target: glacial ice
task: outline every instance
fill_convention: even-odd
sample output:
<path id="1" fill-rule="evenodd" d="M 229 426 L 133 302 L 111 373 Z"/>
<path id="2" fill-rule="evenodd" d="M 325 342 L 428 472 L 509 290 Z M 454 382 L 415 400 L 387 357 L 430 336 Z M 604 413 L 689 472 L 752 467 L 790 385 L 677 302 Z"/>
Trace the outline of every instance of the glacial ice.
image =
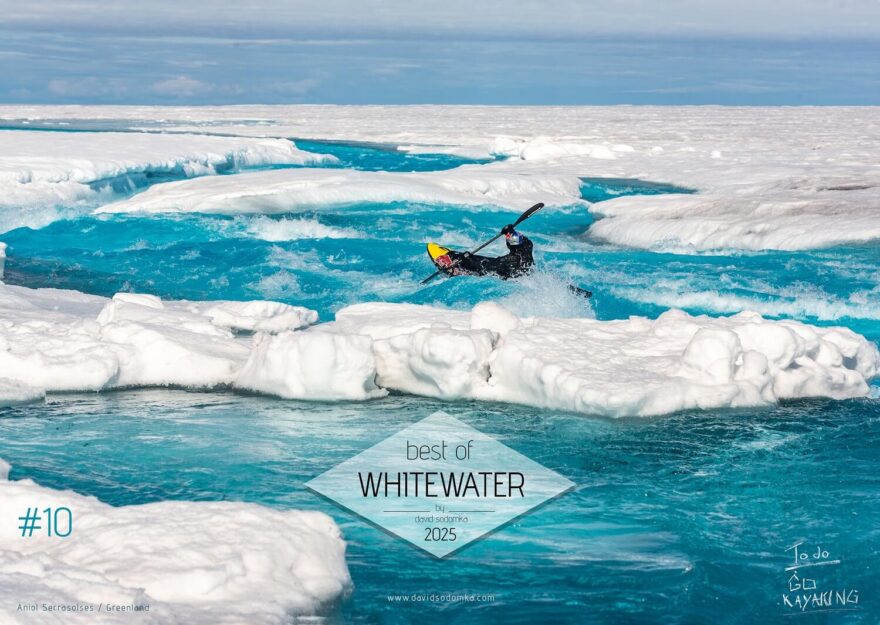
<path id="1" fill-rule="evenodd" d="M 288 331 L 275 335 L 262 334 L 255 337 L 250 357 L 238 373 L 234 382 L 236 387 L 294 399 L 337 400 L 345 399 L 358 400 L 382 396 L 388 393 L 376 385 L 376 371 L 369 338 L 361 335 L 299 332 Z"/>
<path id="2" fill-rule="evenodd" d="M 0 379 L 0 407 L 24 403 L 29 403 L 41 399 L 46 395 L 43 389 L 34 387 L 22 382 L 5 379 Z"/>
<path id="3" fill-rule="evenodd" d="M 781 191 L 737 198 L 724 194 L 654 196 L 650 202 L 635 196 L 612 199 L 595 207 L 603 216 L 590 227 L 591 236 L 627 246 L 672 251 L 694 251 L 736 249 L 760 250 L 769 249 L 795 251 L 880 240 L 880 222 L 877 199 L 880 192 L 880 172 L 875 181 L 865 188 L 845 191 L 822 189 L 818 180 L 813 188 Z M 846 204 L 840 204 L 845 195 Z"/>
<path id="4" fill-rule="evenodd" d="M 877 109 L 814 109 L 591 107 L 283 107 L 185 108 L 162 109 L 169 130 L 241 135 L 2 132 L 6 156 L 0 159 L 0 207 L 77 202 L 93 192 L 87 183 L 129 172 L 181 170 L 195 176 L 232 161 L 256 164 L 315 162 L 280 136 L 376 141 L 398 144 L 409 150 L 503 156 L 505 160 L 435 172 L 396 173 L 325 169 L 291 169 L 206 177 L 155 185 L 134 197 L 99 208 L 103 212 L 195 211 L 258 215 L 228 222 L 244 234 L 267 231 L 274 241 L 307 236 L 345 237 L 352 233 L 307 219 L 261 220 L 259 215 L 348 203 L 410 201 L 481 207 L 495 204 L 517 212 L 535 202 L 586 207 L 598 216 L 586 235 L 628 246 L 688 251 L 724 248 L 800 249 L 880 239 Z M 45 392 L 150 385 L 237 387 L 291 398 L 368 399 L 393 390 L 450 398 L 467 397 L 517 402 L 614 416 L 658 414 L 687 408 L 762 405 L 787 397 L 867 395 L 867 381 L 877 373 L 877 349 L 850 330 L 763 319 L 752 312 L 718 318 L 694 317 L 672 310 L 655 319 L 609 321 L 520 316 L 485 302 L 470 312 L 404 305 L 366 304 L 340 310 L 334 323 L 318 324 L 315 312 L 271 302 L 173 302 L 142 295 L 119 294 L 111 300 L 68 291 L 1 286 L 0 295 L 0 394 L 7 402 L 39 399 Z M 696 188 L 700 193 L 622 197 L 589 206 L 580 197 L 581 176 L 644 179 Z M 153 108 L 0 107 L 0 117 L 94 117 L 129 121 L 152 115 Z M 678 300 L 669 290 L 651 296 L 661 305 L 680 305 L 697 296 L 712 300 L 701 308 L 720 311 L 761 306 L 697 293 Z M 839 302 L 818 302 L 814 307 L 823 319 L 841 316 Z M 34 216 L 23 210 L 3 211 L 4 218 L 24 223 Z"/>
<path id="5" fill-rule="evenodd" d="M 879 110 L 875 108 L 555 107 L 203 107 L 162 109 L 169 130 L 239 135 L 0 132 L 0 231 L 23 225 L 40 226 L 67 214 L 58 207 L 96 205 L 95 181 L 147 172 L 203 176 L 232 165 L 320 164 L 328 158 L 299 151 L 285 136 L 398 143 L 409 151 L 506 158 L 502 161 L 432 173 L 357 172 L 325 169 L 256 172 L 159 184 L 134 197 L 102 208 L 108 212 L 204 211 L 228 214 L 285 212 L 346 203 L 409 201 L 522 209 L 535 202 L 581 206 L 597 215 L 586 236 L 626 246 L 687 252 L 720 249 L 808 249 L 880 239 Z M 521 316 L 498 303 L 484 302 L 468 311 L 405 304 L 365 303 L 340 310 L 335 321 L 319 324 L 315 311 L 276 302 L 184 302 L 125 292 L 109 298 L 56 289 L 31 289 L 0 284 L 0 405 L 38 401 L 49 392 L 143 386 L 234 388 L 293 399 L 368 400 L 394 391 L 434 397 L 508 402 L 613 417 L 659 415 L 681 410 L 765 406 L 791 397 L 868 397 L 868 382 L 880 373 L 880 355 L 874 344 L 846 328 L 767 320 L 753 312 L 715 318 L 670 310 L 656 318 L 613 320 Z M 115 508 L 72 492 L 47 489 L 27 480 L 8 482 L 9 465 L 0 460 L 0 594 L 20 601 L 151 603 L 143 623 L 287 623 L 293 615 L 319 613 L 351 588 L 339 527 L 321 513 L 275 510 L 244 503 L 170 502 Z M 588 207 L 580 198 L 580 177 L 640 178 L 699 189 L 696 195 L 623 197 Z M 69 506 L 80 524 L 72 537 L 54 542 L 19 537 L 17 516 L 38 500 L 41 506 Z M 352 231 L 305 219 L 271 220 L 248 217 L 229 226 L 268 240 L 352 236 Z M 133 120 L 156 117 L 155 108 L 0 106 L 0 118 L 40 117 Z M 789 308 L 705 291 L 688 294 L 667 289 L 640 295 L 667 307 L 699 299 L 700 308 L 718 311 L 765 306 L 767 314 L 802 314 L 803 298 Z M 860 304 L 819 299 L 809 301 L 810 313 L 823 319 L 839 318 Z M 0 622 L 29 623 L 32 617 L 0 604 Z M 47 622 L 90 622 L 94 619 L 56 612 Z M 130 614 L 102 620 L 129 624 Z M 0 278 L 5 247 L 0 243 Z"/>
<path id="6" fill-rule="evenodd" d="M 0 604 L 0 621 L 5 624 L 58 623 L 131 623 L 132 619 L 149 624 L 272 625 L 288 623 L 292 617 L 322 613 L 352 589 L 345 558 L 345 544 L 338 526 L 329 516 L 316 511 L 278 510 L 251 503 L 170 501 L 114 508 L 90 496 L 43 487 L 28 479 L 9 481 L 9 464 L 0 460 L 0 595 L 9 599 Z M 32 537 L 21 538 L 19 517 L 37 504 L 42 517 L 44 508 L 69 508 L 74 526 L 68 537 L 47 537 L 47 521 L 44 517 Z M 57 605 L 150 605 L 149 612 L 114 612 L 18 611 L 18 604 Z M 67 514 L 61 514 L 57 531 L 67 532 Z"/>
<path id="7" fill-rule="evenodd" d="M 192 179 L 156 185 L 130 198 L 100 206 L 95 213 L 129 213 L 195 212 L 228 214 L 251 213 L 281 213 L 317 207 L 369 202 L 382 203 L 403 201 L 475 206 L 497 205 L 515 208 L 526 208 L 540 200 L 547 204 L 568 205 L 580 203 L 580 179 L 575 175 L 560 175 L 524 176 L 510 170 L 502 163 L 486 165 L 470 165 L 447 171 L 406 173 L 393 172 L 319 169 L 295 169 L 248 172 L 232 176 Z"/>
<path id="8" fill-rule="evenodd" d="M 190 177 L 216 173 L 218 167 L 250 167 L 262 165 L 314 165 L 334 161 L 335 157 L 302 151 L 286 139 L 207 136 L 191 134 L 125 133 L 114 132 L 74 133 L 6 130 L 0 132 L 0 227 L 4 231 L 21 225 L 42 226 L 61 216 L 56 207 L 97 200 L 99 192 L 93 188 L 92 183 L 121 176 L 143 173 L 179 172 L 184 176 Z"/>
<path id="9" fill-rule="evenodd" d="M 210 182 L 153 189 L 140 200 L 116 206 L 114 210 L 194 210 L 196 206 L 210 209 L 209 200 L 221 200 L 223 212 L 289 210 L 305 204 L 362 200 L 389 201 L 407 199 L 472 205 L 491 203 L 521 209 L 536 202 L 577 204 L 577 177 L 638 178 L 698 189 L 697 195 L 625 197 L 591 207 L 600 218 L 591 225 L 588 236 L 621 245 L 676 251 L 727 249 L 808 249 L 880 239 L 880 208 L 876 200 L 880 186 L 879 109 L 864 107 L 737 108 L 733 107 L 391 107 L 252 106 L 248 107 L 163 108 L 162 115 L 169 130 L 226 133 L 241 135 L 368 141 L 397 144 L 408 150 L 509 157 L 506 161 L 477 166 L 480 175 L 466 173 L 470 166 L 432 175 L 417 174 L 332 178 L 333 172 L 320 173 L 306 181 L 283 183 L 284 175 L 250 181 L 272 183 L 266 197 Z M 0 107 L 0 118 L 67 119 L 92 116 L 137 126 L 136 120 L 151 115 L 150 109 L 119 107 L 28 107 L 13 105 Z M 367 185 L 363 196 L 345 187 L 354 182 Z M 518 189 L 505 189 L 498 179 L 517 180 Z M 236 209 L 237 193 L 245 207 Z M 283 191 L 297 196 L 282 198 Z"/>
<path id="10" fill-rule="evenodd" d="M 843 327 L 817 327 L 795 321 L 771 321 L 749 312 L 727 317 L 692 316 L 674 309 L 653 320 L 640 317 L 610 321 L 581 318 L 518 317 L 496 302 L 482 302 L 469 312 L 408 304 L 364 303 L 339 310 L 335 321 L 319 324 L 313 310 L 272 302 L 174 302 L 147 295 L 119 293 L 111 299 L 54 289 L 31 289 L 0 284 L 0 401 L 12 402 L 40 398 L 44 392 L 106 389 L 131 386 L 232 387 L 295 399 L 363 400 L 381 396 L 391 390 L 446 399 L 468 398 L 508 402 L 615 417 L 657 415 L 681 410 L 768 405 L 785 398 L 810 397 L 850 398 L 868 395 L 868 381 L 880 372 L 880 354 L 873 343 Z"/>
<path id="11" fill-rule="evenodd" d="M 317 320 L 317 313 L 311 310 L 274 302 L 164 302 L 155 296 L 121 293 L 111 299 L 56 289 L 31 289 L 0 284 L 0 378 L 13 399 L 21 396 L 12 384 L 25 385 L 34 389 L 31 397 L 47 391 L 95 390 L 129 386 L 175 386 L 212 387 L 231 384 L 251 353 L 251 339 L 240 337 L 237 331 L 283 332 L 303 327 Z"/>
<path id="12" fill-rule="evenodd" d="M 674 309 L 653 320 L 640 317 L 611 321 L 586 319 L 518 318 L 496 303 L 484 302 L 467 312 L 377 303 L 356 305 L 339 311 L 336 322 L 316 327 L 315 331 L 362 332 L 372 336 L 379 384 L 389 389 L 450 399 L 463 397 L 510 402 L 614 417 L 657 415 L 681 410 L 770 405 L 781 399 L 800 397 L 829 397 L 838 399 L 868 395 L 868 381 L 880 372 L 880 354 L 873 343 L 844 327 L 821 328 L 794 321 L 771 321 L 749 311 L 729 317 L 692 316 Z"/>

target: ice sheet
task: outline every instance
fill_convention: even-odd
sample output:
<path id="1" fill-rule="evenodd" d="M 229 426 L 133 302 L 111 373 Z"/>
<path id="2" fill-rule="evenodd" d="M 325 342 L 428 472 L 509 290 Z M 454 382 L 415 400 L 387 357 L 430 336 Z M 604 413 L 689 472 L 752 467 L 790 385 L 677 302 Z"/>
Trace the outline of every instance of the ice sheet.
<path id="1" fill-rule="evenodd" d="M 736 108 L 732 107 L 384 107 L 262 106 L 240 107 L 40 107 L 0 106 L 0 116 L 9 119 L 103 119 L 109 124 L 156 126 L 155 119 L 162 119 L 161 128 L 273 137 L 329 138 L 399 144 L 407 150 L 509 156 L 502 167 L 487 170 L 521 178 L 525 195 L 501 190 L 490 183 L 483 201 L 493 203 L 557 202 L 572 195 L 567 185 L 560 198 L 554 181 L 575 176 L 637 178 L 697 188 L 698 195 L 627 197 L 593 207 L 603 217 L 590 228 L 589 236 L 623 245 L 681 251 L 727 248 L 752 249 L 802 249 L 877 239 L 880 234 L 880 109 L 873 107 Z M 326 180 L 303 196 L 312 202 L 366 199 L 385 201 L 407 197 L 475 204 L 480 187 L 433 184 L 444 177 L 403 176 L 405 185 L 398 180 L 367 177 L 363 195 L 346 188 L 354 179 L 339 179 L 336 188 Z M 208 197 L 228 203 L 225 211 L 261 210 L 258 190 L 242 193 L 239 208 L 234 189 L 207 190 L 207 183 L 197 188 L 172 186 L 144 197 L 151 211 L 167 205 L 206 205 Z M 264 208 L 283 211 L 287 206 L 269 191 Z"/>

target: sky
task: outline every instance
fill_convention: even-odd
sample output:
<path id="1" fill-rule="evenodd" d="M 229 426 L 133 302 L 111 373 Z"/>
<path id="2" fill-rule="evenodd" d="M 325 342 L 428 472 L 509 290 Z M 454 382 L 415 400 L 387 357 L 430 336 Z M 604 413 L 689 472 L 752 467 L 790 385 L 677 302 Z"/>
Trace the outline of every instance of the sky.
<path id="1" fill-rule="evenodd" d="M 880 104 L 880 0 L 407 0 L 241 0 L 234 2 L 38 0 L 0 0 L 0 103 L 161 104 L 308 103 L 370 104 L 411 103 L 466 104 Z"/>

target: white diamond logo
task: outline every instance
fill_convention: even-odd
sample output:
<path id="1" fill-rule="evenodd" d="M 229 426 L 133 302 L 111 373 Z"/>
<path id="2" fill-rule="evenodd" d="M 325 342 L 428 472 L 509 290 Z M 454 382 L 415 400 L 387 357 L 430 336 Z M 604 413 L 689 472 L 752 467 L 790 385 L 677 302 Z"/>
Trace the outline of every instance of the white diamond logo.
<path id="1" fill-rule="evenodd" d="M 574 486 L 571 481 L 449 415 L 438 412 L 388 438 L 308 482 L 307 486 L 438 558 L 446 556 Z"/>

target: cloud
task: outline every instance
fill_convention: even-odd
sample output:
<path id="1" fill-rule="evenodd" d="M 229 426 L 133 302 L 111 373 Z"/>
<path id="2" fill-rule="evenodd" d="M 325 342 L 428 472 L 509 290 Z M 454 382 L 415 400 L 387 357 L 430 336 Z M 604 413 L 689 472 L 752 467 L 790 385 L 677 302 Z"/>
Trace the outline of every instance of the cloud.
<path id="1" fill-rule="evenodd" d="M 743 79 L 733 79 L 729 80 L 714 81 L 713 88 L 718 91 L 727 92 L 751 94 L 771 93 L 790 89 L 796 89 L 798 85 L 789 83 L 784 83 L 777 81 L 773 82 Z"/>
<path id="2" fill-rule="evenodd" d="M 302 80 L 273 82 L 271 87 L 275 92 L 299 96 L 306 95 L 322 82 L 315 78 L 300 79 Z"/>
<path id="3" fill-rule="evenodd" d="M 214 91 L 214 85 L 182 75 L 177 77 L 153 83 L 152 90 L 156 93 L 161 95 L 182 98 L 188 98 L 206 94 Z"/>
<path id="4" fill-rule="evenodd" d="M 48 83 L 47 88 L 50 93 L 58 96 L 74 98 L 123 97 L 130 94 L 132 90 L 132 84 L 122 79 L 106 78 L 101 78 L 94 76 L 51 79 Z"/>
<path id="5" fill-rule="evenodd" d="M 407 71 L 421 69 L 422 65 L 417 63 L 407 62 L 385 62 L 369 68 L 369 73 L 380 76 L 397 76 Z"/>
<path id="6" fill-rule="evenodd" d="M 795 37 L 880 37 L 880 3 L 875 0 L 649 0 L 552 0 L 511 2 L 507 0 L 353 0 L 248 0 L 243 11 L 241 3 L 213 3 L 208 10 L 203 4 L 164 0 L 117 0 L 113 2 L 78 0 L 43 0 L 24 4 L 17 0 L 0 0 L 0 10 L 7 25 L 33 29 L 93 30 L 99 32 L 137 32 L 169 35 L 187 33 L 203 36 L 249 37 L 258 32 L 261 38 L 330 33 L 348 38 L 374 35 L 421 38 L 426 34 L 448 37 L 522 37 L 530 40 L 548 37 L 578 37 L 601 34 L 770 36 Z"/>
<path id="7" fill-rule="evenodd" d="M 200 69 L 208 67 L 216 67 L 221 64 L 217 61 L 212 60 L 190 59 L 171 59 L 166 62 L 168 66 L 175 67 L 180 67 L 190 69 Z"/>
<path id="8" fill-rule="evenodd" d="M 694 84 L 627 90 L 631 93 L 666 95 L 708 93 L 768 94 L 797 88 L 796 84 L 743 79 L 717 80 L 707 80 Z"/>

